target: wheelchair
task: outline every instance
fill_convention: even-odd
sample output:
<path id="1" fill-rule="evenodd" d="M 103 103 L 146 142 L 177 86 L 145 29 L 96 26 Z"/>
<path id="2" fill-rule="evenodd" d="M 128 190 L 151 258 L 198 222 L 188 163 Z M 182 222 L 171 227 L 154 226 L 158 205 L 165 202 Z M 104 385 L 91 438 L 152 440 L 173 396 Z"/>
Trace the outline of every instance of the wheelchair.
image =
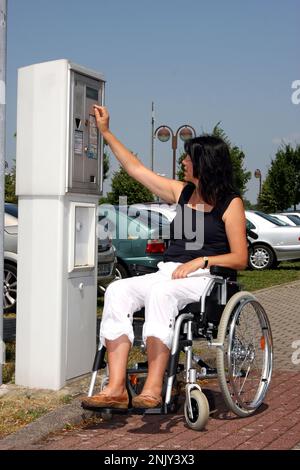
<path id="1" fill-rule="evenodd" d="M 241 290 L 237 282 L 237 274 L 235 270 L 216 266 L 211 266 L 210 271 L 211 277 L 204 293 L 198 301 L 187 305 L 179 313 L 175 320 L 174 333 L 168 366 L 164 376 L 163 399 L 162 406 L 158 408 L 138 409 L 131 407 L 132 397 L 141 392 L 147 372 L 147 362 L 138 363 L 127 369 L 126 384 L 129 396 L 129 405 L 128 410 L 97 408 L 104 420 L 110 419 L 113 413 L 165 414 L 177 412 L 179 393 L 174 393 L 179 382 L 178 376 L 183 377 L 185 391 L 184 414 L 187 425 L 194 430 L 203 430 L 208 420 L 210 411 L 207 397 L 202 391 L 199 382 L 204 379 L 217 378 L 225 402 L 228 408 L 239 417 L 247 417 L 254 413 L 262 404 L 270 384 L 272 371 L 273 355 L 273 344 L 270 324 L 265 310 L 252 293 Z M 94 361 L 91 381 L 88 394 L 89 397 L 93 395 L 98 371 L 106 368 L 100 385 L 101 391 L 108 382 L 109 372 L 105 362 L 105 347 L 100 343 Z M 206 342 L 216 353 L 216 367 L 212 367 L 193 351 L 193 343 L 195 339 Z M 140 334 L 143 320 L 143 309 L 134 314 L 133 325 L 135 336 L 135 345 L 142 343 Z M 179 356 L 184 352 L 184 364 L 180 363 Z"/>

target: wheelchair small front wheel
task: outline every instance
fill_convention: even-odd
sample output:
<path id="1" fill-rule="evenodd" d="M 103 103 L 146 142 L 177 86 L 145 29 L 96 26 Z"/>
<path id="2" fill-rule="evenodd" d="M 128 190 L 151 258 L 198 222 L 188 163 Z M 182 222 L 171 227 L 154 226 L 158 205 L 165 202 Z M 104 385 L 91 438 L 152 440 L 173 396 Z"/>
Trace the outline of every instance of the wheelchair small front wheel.
<path id="1" fill-rule="evenodd" d="M 254 295 L 248 292 L 240 292 L 231 297 L 224 310 L 219 325 L 217 342 L 224 347 L 217 347 L 217 367 L 219 384 L 225 401 L 230 410 L 240 417 L 247 417 L 256 411 L 262 403 L 269 387 L 272 372 L 273 346 L 270 324 L 265 311 Z"/>
<path id="2" fill-rule="evenodd" d="M 197 389 L 192 390 L 190 395 L 192 411 L 194 416 L 190 416 L 189 411 L 187 400 L 185 401 L 184 408 L 184 413 L 186 421 L 188 425 L 191 429 L 200 431 L 204 428 L 207 423 L 209 416 L 209 406 L 208 401 L 204 393 Z"/>

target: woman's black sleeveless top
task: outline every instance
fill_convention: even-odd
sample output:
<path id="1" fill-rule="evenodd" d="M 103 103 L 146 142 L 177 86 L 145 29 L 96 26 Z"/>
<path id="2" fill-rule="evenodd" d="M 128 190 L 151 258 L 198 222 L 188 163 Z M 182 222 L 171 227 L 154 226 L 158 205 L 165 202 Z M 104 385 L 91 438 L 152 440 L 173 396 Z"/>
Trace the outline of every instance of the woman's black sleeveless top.
<path id="1" fill-rule="evenodd" d="M 188 183 L 183 189 L 179 199 L 176 215 L 170 226 L 170 244 L 163 257 L 163 261 L 167 262 L 171 261 L 184 263 L 196 258 L 203 256 L 212 256 L 230 253 L 230 249 L 225 230 L 225 225 L 222 219 L 223 214 L 233 199 L 240 196 L 236 193 L 229 194 L 209 212 L 202 212 L 200 216 L 200 220 L 203 244 L 198 249 L 196 243 L 191 250 L 190 246 L 186 247 L 186 243 L 196 242 L 197 237 L 190 238 L 189 234 L 196 233 L 196 219 L 198 210 L 186 206 L 195 188 L 192 183 Z M 189 230 L 185 230 L 184 225 L 188 222 L 191 226 Z M 183 216 L 184 210 L 186 214 Z M 199 218 L 197 222 L 199 225 Z"/>

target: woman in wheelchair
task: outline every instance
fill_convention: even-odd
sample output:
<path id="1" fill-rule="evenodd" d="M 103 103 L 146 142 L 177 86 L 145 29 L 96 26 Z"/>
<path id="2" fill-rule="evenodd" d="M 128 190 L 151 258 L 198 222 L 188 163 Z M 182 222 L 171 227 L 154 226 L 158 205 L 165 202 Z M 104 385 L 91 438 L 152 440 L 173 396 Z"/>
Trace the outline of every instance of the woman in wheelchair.
<path id="1" fill-rule="evenodd" d="M 134 339 L 132 325 L 134 312 L 145 307 L 145 322 L 143 328 L 143 339 L 146 345 L 148 361 L 148 374 L 142 391 L 132 399 L 132 406 L 139 408 L 152 408 L 162 405 L 162 391 L 164 374 L 168 364 L 174 329 L 174 323 L 179 310 L 189 303 L 197 302 L 206 289 L 211 278 L 210 267 L 217 266 L 238 270 L 246 268 L 248 257 L 245 214 L 242 199 L 234 188 L 232 167 L 228 148 L 225 142 L 218 137 L 207 135 L 191 139 L 185 143 L 184 182 L 166 178 L 158 175 L 143 165 L 113 134 L 109 128 L 109 114 L 105 107 L 95 106 L 95 115 L 99 131 L 126 172 L 160 198 L 169 203 L 177 203 L 178 211 L 171 225 L 171 238 L 169 246 L 165 253 L 163 262 L 159 263 L 157 272 L 136 277 L 118 280 L 111 284 L 106 291 L 100 333 L 101 343 L 106 346 L 109 369 L 109 382 L 100 393 L 83 399 L 83 405 L 100 408 L 127 408 L 129 400 L 126 385 L 126 372 L 128 355 Z M 187 238 L 184 224 L 187 220 L 192 223 L 192 234 L 203 232 L 202 244 Z M 181 236 L 176 238 L 176 227 Z M 196 226 L 200 219 L 201 226 Z"/>

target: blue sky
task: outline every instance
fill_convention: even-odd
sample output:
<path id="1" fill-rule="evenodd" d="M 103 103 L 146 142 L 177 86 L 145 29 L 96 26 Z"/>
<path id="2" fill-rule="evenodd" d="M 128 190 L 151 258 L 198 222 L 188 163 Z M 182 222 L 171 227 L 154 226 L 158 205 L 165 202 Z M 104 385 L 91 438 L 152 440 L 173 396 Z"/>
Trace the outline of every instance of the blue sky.
<path id="1" fill-rule="evenodd" d="M 107 79 L 106 100 L 111 116 L 111 129 L 123 143 L 139 155 L 145 164 L 150 166 L 151 120 L 151 102 L 155 101 L 155 125 L 167 124 L 175 130 L 182 124 L 189 123 L 199 132 L 210 132 L 218 120 L 233 143 L 241 147 L 246 154 L 245 167 L 253 173 L 256 168 L 260 168 L 264 177 L 280 142 L 300 143 L 300 105 L 291 104 L 292 82 L 300 79 L 299 0 L 253 0 L 248 2 L 241 0 L 164 0 L 105 0 L 8 0 L 7 111 L 7 159 L 10 165 L 15 155 L 16 105 L 17 68 L 44 61 L 65 58 L 103 73 Z M 156 141 L 154 171 L 172 176 L 172 155 L 171 144 Z M 252 177 L 246 197 L 255 203 L 258 189 L 258 180 Z M 118 167 L 111 157 L 111 173 Z"/>

